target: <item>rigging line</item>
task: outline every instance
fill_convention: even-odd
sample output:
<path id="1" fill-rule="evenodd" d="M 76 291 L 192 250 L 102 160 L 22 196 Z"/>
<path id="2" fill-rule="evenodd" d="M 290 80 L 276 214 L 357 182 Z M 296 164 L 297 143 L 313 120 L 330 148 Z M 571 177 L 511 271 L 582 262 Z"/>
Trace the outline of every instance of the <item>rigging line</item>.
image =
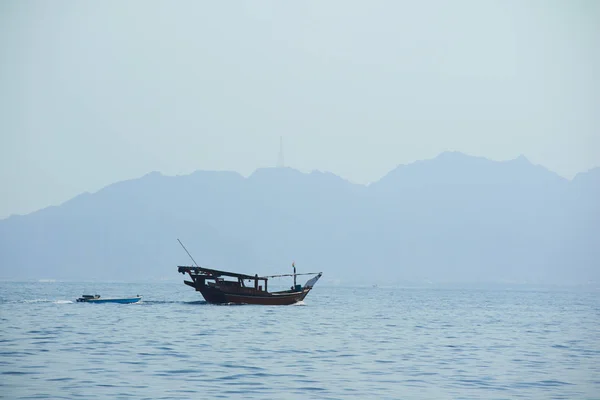
<path id="1" fill-rule="evenodd" d="M 191 255 L 180 240 L 177 237 L 177 240 L 194 263 L 196 266 L 196 267 L 200 268 L 199 266 Z"/>

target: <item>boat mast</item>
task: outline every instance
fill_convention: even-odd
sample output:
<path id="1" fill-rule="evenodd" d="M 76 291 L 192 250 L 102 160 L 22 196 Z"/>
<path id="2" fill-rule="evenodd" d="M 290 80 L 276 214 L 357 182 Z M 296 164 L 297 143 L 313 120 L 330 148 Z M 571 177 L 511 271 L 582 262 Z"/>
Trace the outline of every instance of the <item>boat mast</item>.
<path id="1" fill-rule="evenodd" d="M 294 287 L 293 287 L 295 291 L 296 285 L 296 271 L 295 262 L 292 262 L 292 265 L 294 272 L 293 276 L 294 280 Z"/>
<path id="2" fill-rule="evenodd" d="M 194 259 L 185 247 L 181 241 L 177 238 L 177 240 L 194 263 L 197 266 L 195 267 L 199 267 L 195 260 Z"/>

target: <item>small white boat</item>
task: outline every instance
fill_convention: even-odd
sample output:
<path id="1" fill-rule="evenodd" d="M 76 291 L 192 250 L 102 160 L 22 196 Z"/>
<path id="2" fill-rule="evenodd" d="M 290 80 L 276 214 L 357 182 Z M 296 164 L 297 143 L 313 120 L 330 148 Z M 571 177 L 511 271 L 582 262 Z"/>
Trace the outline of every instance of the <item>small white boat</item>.
<path id="1" fill-rule="evenodd" d="M 96 294 L 97 295 L 84 295 L 76 300 L 77 302 L 98 303 L 115 303 L 126 304 L 140 302 L 141 298 L 140 294 L 134 297 L 114 298 L 101 298 L 101 296 Z"/>

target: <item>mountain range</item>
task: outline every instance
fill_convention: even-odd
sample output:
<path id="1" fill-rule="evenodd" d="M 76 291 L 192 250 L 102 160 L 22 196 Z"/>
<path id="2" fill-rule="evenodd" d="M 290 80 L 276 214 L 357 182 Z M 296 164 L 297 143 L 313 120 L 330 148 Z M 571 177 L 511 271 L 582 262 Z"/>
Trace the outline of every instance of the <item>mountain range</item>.
<path id="1" fill-rule="evenodd" d="M 234 172 L 199 171 L 183 176 L 165 176 L 155 171 L 137 179 L 115 183 L 91 194 L 86 192 L 64 203 L 21 216 L 12 216 L 0 221 L 0 279 L 119 280 L 180 279 L 175 266 L 192 264 L 175 239 L 180 238 L 201 266 L 254 274 L 290 273 L 292 260 L 301 272 L 323 271 L 324 283 L 373 284 L 423 283 L 427 282 L 581 284 L 600 281 L 600 168 L 593 169 L 568 180 L 523 158 L 499 162 L 449 151 L 434 158 L 399 166 L 371 185 L 353 184 L 333 174 L 320 172 L 303 173 L 290 168 L 261 168 L 246 178 Z"/>

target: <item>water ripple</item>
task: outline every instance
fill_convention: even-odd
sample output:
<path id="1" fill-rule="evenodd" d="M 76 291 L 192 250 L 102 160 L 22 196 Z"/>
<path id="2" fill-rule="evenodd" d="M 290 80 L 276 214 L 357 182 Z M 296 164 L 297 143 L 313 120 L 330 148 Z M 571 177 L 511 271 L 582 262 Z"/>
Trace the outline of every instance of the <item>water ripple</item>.
<path id="1" fill-rule="evenodd" d="M 0 393 L 9 398 L 132 398 L 137 399 L 220 398 L 394 399 L 565 398 L 596 398 L 600 390 L 599 292 L 506 291 L 422 289 L 317 287 L 300 307 L 212 306 L 181 284 L 107 284 L 97 290 L 102 293 L 141 293 L 144 301 L 134 307 L 114 305 L 91 305 L 72 302 L 82 290 L 82 284 L 66 283 L 39 285 L 0 282 Z"/>

